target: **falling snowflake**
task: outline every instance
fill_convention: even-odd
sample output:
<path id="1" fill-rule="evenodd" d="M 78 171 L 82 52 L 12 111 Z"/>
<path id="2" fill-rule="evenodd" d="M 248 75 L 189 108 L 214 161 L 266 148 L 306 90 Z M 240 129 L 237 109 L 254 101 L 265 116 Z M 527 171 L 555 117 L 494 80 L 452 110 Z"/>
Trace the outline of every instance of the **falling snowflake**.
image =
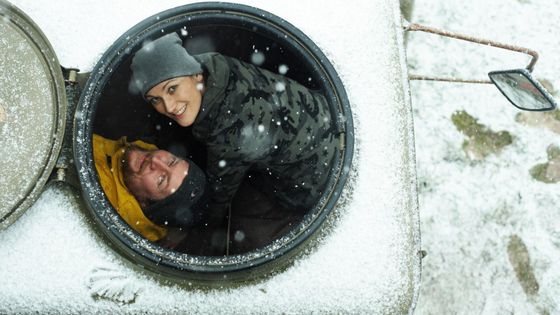
<path id="1" fill-rule="evenodd" d="M 245 233 L 243 231 L 237 230 L 234 235 L 234 240 L 238 242 L 240 242 L 244 240 L 245 238 Z"/>
<path id="2" fill-rule="evenodd" d="M 285 91 L 286 88 L 285 83 L 281 82 L 277 82 L 275 85 L 275 89 L 277 92 L 281 92 Z"/>
<path id="3" fill-rule="evenodd" d="M 263 64 L 265 61 L 265 55 L 261 52 L 257 50 L 256 50 L 252 53 L 251 58 L 251 62 L 255 65 L 259 66 Z"/>
<path id="4" fill-rule="evenodd" d="M 284 75 L 288 72 L 289 68 L 287 65 L 283 64 L 280 64 L 278 68 L 278 72 L 283 75 Z"/>

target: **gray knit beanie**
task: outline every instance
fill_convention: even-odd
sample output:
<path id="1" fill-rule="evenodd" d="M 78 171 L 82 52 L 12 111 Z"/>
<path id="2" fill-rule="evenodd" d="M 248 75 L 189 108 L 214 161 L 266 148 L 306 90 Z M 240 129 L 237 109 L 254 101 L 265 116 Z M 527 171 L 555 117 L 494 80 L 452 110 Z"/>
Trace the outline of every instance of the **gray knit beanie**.
<path id="1" fill-rule="evenodd" d="M 143 98 L 149 90 L 156 85 L 171 78 L 199 74 L 203 72 L 200 65 L 185 49 L 179 36 L 175 33 L 170 33 L 151 42 L 145 43 L 141 49 L 135 53 L 131 65 L 132 75 L 129 87 L 130 91 L 135 94 L 141 94 Z"/>

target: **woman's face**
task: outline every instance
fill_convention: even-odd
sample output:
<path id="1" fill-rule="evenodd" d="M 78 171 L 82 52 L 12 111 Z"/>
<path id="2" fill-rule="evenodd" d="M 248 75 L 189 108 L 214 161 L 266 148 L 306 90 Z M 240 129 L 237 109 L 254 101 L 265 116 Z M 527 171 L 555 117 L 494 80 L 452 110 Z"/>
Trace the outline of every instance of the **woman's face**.
<path id="1" fill-rule="evenodd" d="M 186 127 L 193 124 L 197 116 L 201 106 L 202 96 L 204 92 L 203 77 L 201 74 L 190 76 L 186 76 L 169 79 L 158 84 L 148 91 L 146 95 L 147 101 L 154 107 L 156 111 L 176 121 L 181 126 Z"/>

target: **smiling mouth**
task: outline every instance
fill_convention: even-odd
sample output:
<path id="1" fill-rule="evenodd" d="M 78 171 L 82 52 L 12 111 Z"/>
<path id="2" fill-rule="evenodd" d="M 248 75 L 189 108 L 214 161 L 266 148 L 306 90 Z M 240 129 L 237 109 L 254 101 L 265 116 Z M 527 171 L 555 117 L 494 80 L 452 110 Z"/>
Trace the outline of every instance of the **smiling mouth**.
<path id="1" fill-rule="evenodd" d="M 174 116 L 180 116 L 184 113 L 185 113 L 187 107 L 185 104 L 182 108 L 174 113 Z"/>

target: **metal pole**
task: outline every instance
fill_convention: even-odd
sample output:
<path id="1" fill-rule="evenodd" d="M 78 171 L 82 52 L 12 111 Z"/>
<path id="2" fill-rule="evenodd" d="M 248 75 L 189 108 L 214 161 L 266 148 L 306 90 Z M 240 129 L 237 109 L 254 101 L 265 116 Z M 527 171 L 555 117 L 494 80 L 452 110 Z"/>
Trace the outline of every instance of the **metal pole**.
<path id="1" fill-rule="evenodd" d="M 466 79 L 447 77 L 443 77 L 427 76 L 411 74 L 409 76 L 409 80 L 415 80 L 436 81 L 442 81 L 456 83 L 469 83 L 482 84 L 486 84 L 493 83 L 489 80 L 477 79 Z"/>

